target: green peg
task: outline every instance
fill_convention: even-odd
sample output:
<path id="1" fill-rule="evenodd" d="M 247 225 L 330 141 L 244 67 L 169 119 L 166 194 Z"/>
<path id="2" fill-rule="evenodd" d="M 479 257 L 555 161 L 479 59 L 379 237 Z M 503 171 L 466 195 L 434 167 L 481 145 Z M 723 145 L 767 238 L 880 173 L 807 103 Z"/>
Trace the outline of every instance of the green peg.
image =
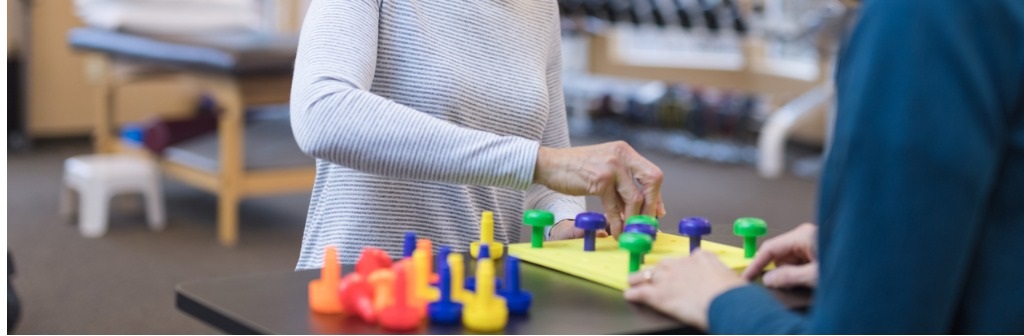
<path id="1" fill-rule="evenodd" d="M 638 271 L 642 263 L 643 256 L 651 250 L 652 246 L 652 239 L 650 236 L 640 233 L 623 233 L 619 238 L 619 248 L 629 251 L 630 255 L 629 272 L 632 273 Z"/>
<path id="2" fill-rule="evenodd" d="M 635 216 L 630 216 L 627 220 L 625 224 L 627 225 L 634 224 L 644 224 L 653 226 L 658 229 L 659 224 L 658 219 L 652 216 L 646 215 L 633 215 Z"/>
<path id="3" fill-rule="evenodd" d="M 524 212 L 523 219 L 523 223 L 532 228 L 531 235 L 531 244 L 532 248 L 540 248 L 543 246 L 545 226 L 546 227 L 554 225 L 554 213 L 544 210 L 532 209 Z"/>
<path id="4" fill-rule="evenodd" d="M 766 234 L 767 230 L 766 222 L 762 219 L 752 217 L 738 218 L 734 223 L 734 234 L 743 237 L 744 241 L 744 257 L 748 259 L 752 258 L 755 254 L 757 245 L 757 238 Z"/>
<path id="5" fill-rule="evenodd" d="M 638 224 L 641 225 L 647 225 L 653 227 L 653 230 L 644 230 L 644 232 L 654 232 L 650 235 L 652 239 L 656 241 L 659 224 L 657 217 L 646 215 L 635 215 L 629 217 L 626 221 L 624 228 L 624 230 L 628 232 L 633 231 L 631 227 Z"/>

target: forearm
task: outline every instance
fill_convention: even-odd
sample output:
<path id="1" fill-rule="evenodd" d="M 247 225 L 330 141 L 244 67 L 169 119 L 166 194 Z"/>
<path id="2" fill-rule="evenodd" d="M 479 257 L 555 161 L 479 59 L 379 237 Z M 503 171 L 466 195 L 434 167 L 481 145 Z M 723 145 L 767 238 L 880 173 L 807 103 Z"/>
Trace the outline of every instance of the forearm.
<path id="1" fill-rule="evenodd" d="M 364 91 L 346 87 L 337 83 L 325 83 L 310 87 L 306 92 L 330 92 L 324 95 L 305 97 L 301 101 L 310 102 L 304 106 L 299 102 L 292 112 L 293 131 L 299 146 L 312 156 L 366 172 L 391 177 L 472 185 L 482 185 L 524 189 L 531 183 L 539 143 L 515 136 L 500 136 L 487 132 L 460 127 Z M 315 86 L 330 86 L 330 89 L 317 89 Z"/>

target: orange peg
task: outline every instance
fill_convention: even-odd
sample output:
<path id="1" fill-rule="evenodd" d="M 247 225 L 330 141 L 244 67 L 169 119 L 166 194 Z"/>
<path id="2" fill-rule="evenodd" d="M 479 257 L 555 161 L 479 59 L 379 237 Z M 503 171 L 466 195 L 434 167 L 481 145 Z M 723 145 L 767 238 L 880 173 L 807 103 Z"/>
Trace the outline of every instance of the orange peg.
<path id="1" fill-rule="evenodd" d="M 329 246 L 325 250 L 324 262 L 321 271 L 321 275 L 319 279 L 315 279 L 310 282 L 308 286 L 308 299 L 310 308 L 313 312 L 321 314 L 339 314 L 343 312 L 340 300 L 339 301 L 338 290 L 340 282 L 341 272 L 336 250 L 333 246 Z"/>
<path id="2" fill-rule="evenodd" d="M 373 288 L 374 296 L 374 308 L 379 313 L 383 308 L 392 304 L 394 299 L 393 294 L 393 285 L 395 278 L 394 272 L 391 268 L 375 270 L 369 277 L 368 281 Z"/>

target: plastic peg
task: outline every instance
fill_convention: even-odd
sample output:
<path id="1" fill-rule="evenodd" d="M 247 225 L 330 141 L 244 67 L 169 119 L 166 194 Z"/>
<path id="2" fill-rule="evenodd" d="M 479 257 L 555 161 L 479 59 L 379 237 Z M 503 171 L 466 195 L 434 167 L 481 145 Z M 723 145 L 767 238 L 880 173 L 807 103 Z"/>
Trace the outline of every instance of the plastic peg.
<path id="1" fill-rule="evenodd" d="M 403 246 L 403 258 L 407 258 L 412 257 L 413 251 L 415 251 L 417 240 L 415 232 L 406 232 L 404 237 Z"/>
<path id="2" fill-rule="evenodd" d="M 462 319 L 464 326 L 468 329 L 479 332 L 495 332 L 503 330 L 508 320 L 508 310 L 504 298 L 495 295 L 494 281 L 496 272 L 493 260 L 488 256 L 489 252 L 487 245 L 481 245 L 479 253 L 480 257 L 477 263 L 476 276 L 476 292 L 465 301 Z"/>
<path id="3" fill-rule="evenodd" d="M 342 306 L 343 311 L 359 316 L 364 322 L 371 323 L 376 323 L 376 309 L 374 306 L 374 290 L 366 277 L 359 273 L 351 273 L 342 279 L 338 289 L 338 296 Z"/>
<path id="4" fill-rule="evenodd" d="M 322 265 L 320 278 L 310 281 L 308 288 L 308 302 L 311 310 L 316 313 L 323 314 L 339 314 L 343 312 L 341 304 L 338 298 L 338 287 L 340 283 L 341 271 L 338 261 L 337 252 L 333 246 L 329 246 L 325 250 L 323 267 Z"/>
<path id="5" fill-rule="evenodd" d="M 509 312 L 516 315 L 525 315 L 529 310 L 532 300 L 532 294 L 523 290 L 520 286 L 520 259 L 510 256 L 505 259 L 505 289 L 499 292 L 505 298 Z"/>
<path id="6" fill-rule="evenodd" d="M 597 230 L 603 229 L 607 226 L 606 217 L 602 214 L 591 212 L 585 212 L 577 215 L 575 219 L 575 227 L 584 230 L 584 251 L 595 251 L 596 234 Z"/>
<path id="7" fill-rule="evenodd" d="M 414 287 L 416 288 L 416 297 L 424 302 L 428 302 L 435 301 L 439 294 L 437 288 L 431 287 L 429 281 L 432 274 L 431 270 L 432 264 L 431 262 L 432 258 L 427 252 L 421 249 L 417 249 L 413 254 L 412 260 L 414 264 L 415 273 L 413 278 L 415 283 Z"/>
<path id="8" fill-rule="evenodd" d="M 396 331 L 407 331 L 412 330 L 418 327 L 423 317 L 422 309 L 416 308 L 416 302 L 414 293 L 410 291 L 410 282 L 412 277 L 410 261 L 404 260 L 395 264 L 394 269 L 395 276 L 393 284 L 392 296 L 393 302 L 381 310 L 378 315 L 378 319 L 380 326 L 386 329 Z"/>
<path id="9" fill-rule="evenodd" d="M 631 216 L 627 219 L 625 224 L 626 226 L 634 224 L 643 224 L 652 226 L 655 230 L 655 234 L 651 236 L 652 240 L 656 240 L 657 236 L 657 229 L 659 228 L 659 224 L 658 219 L 652 216 L 646 215 L 635 215 Z"/>
<path id="10" fill-rule="evenodd" d="M 753 258 L 757 248 L 757 238 L 766 234 L 767 232 L 767 227 L 766 223 L 763 219 L 751 217 L 738 218 L 734 223 L 734 234 L 743 237 L 744 241 L 744 257 L 748 259 Z"/>
<path id="11" fill-rule="evenodd" d="M 382 269 L 387 269 L 391 267 L 392 263 L 391 258 L 386 251 L 372 247 L 366 247 L 362 252 L 356 264 L 355 268 L 356 272 L 360 274 L 364 277 L 367 277 L 375 271 Z"/>
<path id="12" fill-rule="evenodd" d="M 653 242 L 650 236 L 638 233 L 623 233 L 619 238 L 619 247 L 628 251 L 630 255 L 629 262 L 629 274 L 638 271 L 643 263 L 643 256 L 650 251 Z"/>
<path id="13" fill-rule="evenodd" d="M 393 303 L 393 295 L 392 291 L 394 287 L 394 280 L 395 278 L 393 268 L 389 268 L 387 269 L 382 269 L 372 272 L 368 278 L 368 282 L 373 289 L 374 307 L 379 316 L 380 311 Z"/>
<path id="14" fill-rule="evenodd" d="M 523 219 L 523 223 L 527 226 L 531 227 L 531 247 L 535 248 L 539 248 L 543 247 L 545 228 L 555 224 L 553 213 L 549 211 L 536 209 L 533 209 L 524 211 Z"/>
<path id="15" fill-rule="evenodd" d="M 710 234 L 712 229 L 710 221 L 708 219 L 700 217 L 689 217 L 681 220 L 678 225 L 678 231 L 689 238 L 689 251 L 692 252 L 701 247 L 702 236 Z"/>
<path id="16" fill-rule="evenodd" d="M 480 246 L 485 244 L 489 246 L 490 250 L 489 252 L 492 259 L 498 259 L 502 257 L 504 250 L 504 245 L 494 241 L 493 235 L 494 229 L 494 225 L 493 212 L 489 211 L 484 211 L 481 216 L 480 229 L 480 241 L 472 242 L 470 246 L 470 252 L 472 257 L 479 258 L 478 252 Z"/>
<path id="17" fill-rule="evenodd" d="M 457 324 L 460 320 L 462 313 L 462 304 L 452 299 L 452 289 L 456 286 L 452 286 L 452 273 L 450 267 L 445 263 L 440 263 L 438 272 L 440 277 L 439 284 L 439 298 L 429 304 L 427 309 L 429 318 L 431 322 L 441 324 Z"/>
<path id="18" fill-rule="evenodd" d="M 453 300 L 459 302 L 464 302 L 466 295 L 463 285 L 465 273 L 464 255 L 459 253 L 450 253 L 447 258 L 447 264 L 449 268 L 451 276 L 452 296 Z"/>

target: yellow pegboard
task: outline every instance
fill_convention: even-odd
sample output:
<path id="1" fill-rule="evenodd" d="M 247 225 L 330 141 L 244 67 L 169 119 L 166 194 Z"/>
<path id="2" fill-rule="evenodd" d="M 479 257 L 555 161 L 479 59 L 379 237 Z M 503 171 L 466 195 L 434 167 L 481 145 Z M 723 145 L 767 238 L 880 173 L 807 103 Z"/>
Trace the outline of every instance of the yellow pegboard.
<path id="1" fill-rule="evenodd" d="M 594 252 L 583 252 L 583 239 L 552 241 L 545 241 L 543 248 L 533 248 L 530 243 L 509 244 L 508 253 L 524 261 L 550 268 L 621 290 L 627 289 L 629 253 L 618 248 L 618 243 L 613 237 L 597 238 Z M 665 257 L 680 257 L 689 255 L 689 239 L 686 237 L 659 232 L 651 251 L 645 256 L 644 267 L 653 266 Z M 750 259 L 744 259 L 742 248 L 702 240 L 701 249 L 718 255 L 721 261 L 734 271 L 741 272 L 750 263 Z"/>

